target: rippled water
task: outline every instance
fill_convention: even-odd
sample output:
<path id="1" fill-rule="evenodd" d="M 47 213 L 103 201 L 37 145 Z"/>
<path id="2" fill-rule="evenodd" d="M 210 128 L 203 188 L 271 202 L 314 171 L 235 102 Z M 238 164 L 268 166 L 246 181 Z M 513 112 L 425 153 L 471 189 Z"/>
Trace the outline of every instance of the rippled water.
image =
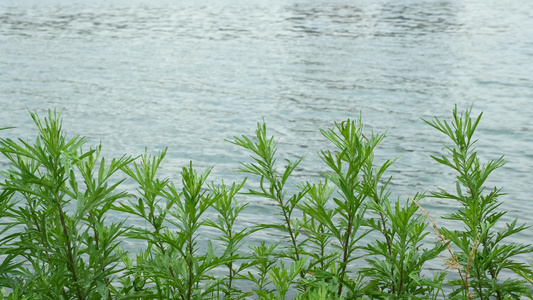
<path id="1" fill-rule="evenodd" d="M 64 123 L 68 133 L 87 135 L 95 144 L 101 141 L 108 156 L 139 155 L 146 148 L 154 153 L 168 146 L 170 150 L 161 175 L 178 179 L 178 171 L 192 159 L 198 168 L 214 167 L 211 178 L 214 182 L 240 180 L 244 175 L 232 172 L 248 154 L 225 141 L 236 135 L 253 134 L 256 124 L 264 118 L 273 134 L 279 137 L 279 160 L 307 155 L 294 180 L 318 180 L 324 167 L 315 153 L 330 146 L 317 129 L 333 127 L 333 122 L 362 115 L 368 130 L 388 133 L 377 155 L 380 160 L 401 156 L 391 169 L 393 194 L 402 197 L 437 187 L 453 188 L 451 174 L 428 157 L 440 153 L 445 140 L 422 122 L 419 118 L 449 117 L 455 103 L 462 109 L 474 104 L 474 112 L 485 112 L 478 134 L 478 149 L 483 159 L 496 158 L 504 154 L 508 164 L 493 175 L 491 183 L 505 188 L 503 208 L 509 211 L 508 220 L 516 217 L 533 226 L 531 208 L 533 153 L 533 2 L 513 0 L 424 1 L 420 0 L 304 1 L 161 1 L 144 4 L 134 1 L 77 1 L 68 4 L 60 1 L 0 1 L 0 127 L 17 126 L 15 130 L 2 132 L 2 136 L 30 138 L 36 135 L 27 109 L 44 112 L 50 108 L 64 108 Z M 256 222 L 277 220 L 273 206 L 263 200 L 254 200 L 244 218 L 244 225 Z M 455 205 L 427 198 L 425 207 L 438 216 L 451 212 Z M 516 240 L 528 243 L 533 239 L 533 229 L 519 235 Z M 256 239 L 273 239 L 266 234 Z"/>

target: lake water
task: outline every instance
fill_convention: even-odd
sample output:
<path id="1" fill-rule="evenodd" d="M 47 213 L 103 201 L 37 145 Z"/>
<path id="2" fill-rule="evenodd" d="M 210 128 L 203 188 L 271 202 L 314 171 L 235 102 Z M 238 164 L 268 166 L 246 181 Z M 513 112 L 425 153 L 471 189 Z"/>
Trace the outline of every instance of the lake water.
<path id="1" fill-rule="evenodd" d="M 532 225 L 533 121 L 533 1 L 464 0 L 460 1 L 384 0 L 340 1 L 155 1 L 145 4 L 138 1 L 0 1 L 0 127 L 13 126 L 18 128 L 0 133 L 5 137 L 34 138 L 35 129 L 27 110 L 37 110 L 43 117 L 47 109 L 63 108 L 64 127 L 69 134 L 81 134 L 90 138 L 92 145 L 102 143 L 106 156 L 139 155 L 147 148 L 152 154 L 168 146 L 169 151 L 161 173 L 178 181 L 180 169 L 192 160 L 199 169 L 214 166 L 210 179 L 216 182 L 242 180 L 243 174 L 233 172 L 249 154 L 226 141 L 236 135 L 253 135 L 257 122 L 265 120 L 271 133 L 279 138 L 279 161 L 307 156 L 295 175 L 294 181 L 318 181 L 325 167 L 316 154 L 318 150 L 332 148 L 318 130 L 333 127 L 333 122 L 361 116 L 368 132 L 388 132 L 376 155 L 378 160 L 401 157 L 390 169 L 392 194 L 403 198 L 438 187 L 454 189 L 452 173 L 432 161 L 430 155 L 439 155 L 446 140 L 420 120 L 435 117 L 449 119 L 455 103 L 462 111 L 473 104 L 475 114 L 485 112 L 477 134 L 479 154 L 484 161 L 504 155 L 508 163 L 494 174 L 489 184 L 505 187 L 502 208 L 508 211 L 507 220 L 515 218 Z M 274 206 L 266 200 L 253 199 L 242 220 L 244 225 L 278 220 Z M 437 218 L 456 209 L 456 204 L 427 198 L 423 203 Z M 514 241 L 529 243 L 533 240 L 533 228 L 516 236 Z M 257 240 L 278 240 L 277 234 L 266 232 L 255 236 Z M 438 225 L 449 225 L 444 219 Z M 440 261 L 434 268 L 443 268 Z"/>

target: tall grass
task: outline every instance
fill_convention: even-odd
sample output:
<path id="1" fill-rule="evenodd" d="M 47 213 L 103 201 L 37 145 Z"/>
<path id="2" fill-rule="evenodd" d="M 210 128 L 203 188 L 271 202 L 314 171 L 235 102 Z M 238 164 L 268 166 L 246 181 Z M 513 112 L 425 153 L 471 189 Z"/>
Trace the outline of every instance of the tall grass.
<path id="1" fill-rule="evenodd" d="M 157 174 L 168 150 L 152 155 L 146 152 L 137 157 L 124 156 L 109 160 L 101 156 L 102 145 L 88 147 L 86 137 L 67 137 L 63 131 L 60 112 L 50 111 L 44 119 L 30 112 L 38 131 L 35 141 L 0 139 L 0 152 L 9 163 L 9 167 L 1 171 L 0 212 L 0 285 L 5 299 L 420 299 L 532 299 L 533 265 L 516 258 L 533 253 L 533 246 L 506 241 L 512 236 L 530 228 L 515 221 L 503 224 L 501 219 L 506 212 L 500 210 L 502 189 L 485 187 L 486 179 L 505 163 L 502 157 L 482 163 L 476 154 L 474 134 L 482 116 L 472 117 L 470 108 L 461 113 L 455 107 L 450 121 L 436 119 L 425 122 L 450 140 L 443 155 L 432 157 L 436 162 L 456 172 L 456 190 L 422 191 L 405 199 L 391 199 L 387 170 L 395 161 L 394 157 L 378 166 L 374 160 L 374 152 L 386 135 L 365 132 L 361 119 L 343 121 L 322 133 L 332 147 L 318 152 L 327 170 L 320 182 L 295 182 L 291 176 L 303 158 L 292 161 L 277 157 L 277 138 L 268 135 L 266 124 L 260 122 L 254 136 L 236 137 L 229 142 L 250 152 L 250 158 L 243 160 L 240 171 L 257 179 L 257 186 L 244 190 L 246 178 L 231 184 L 209 182 L 210 169 L 199 171 L 191 163 L 180 170 L 180 181 L 174 182 Z M 268 200 L 278 209 L 280 223 L 258 224 L 248 228 L 242 226 L 241 214 L 247 209 L 247 199 L 258 197 Z M 458 202 L 461 208 L 446 217 L 454 222 L 454 228 L 441 227 L 422 206 L 428 196 Z M 267 240 L 255 245 L 250 244 L 262 230 L 276 230 L 285 237 L 280 240 Z M 428 277 L 427 263 L 448 254 L 441 270 Z M 141 249 L 127 251 L 123 246 L 125 240 L 136 241 Z M 438 236 L 438 242 L 428 245 L 426 237 L 433 232 Z M 136 191 L 123 188 L 123 180 L 136 183 Z M 212 240 L 198 238 L 205 232 L 218 235 Z M 130 225 L 132 219 L 145 226 Z M 368 241 L 371 233 L 379 238 Z"/>

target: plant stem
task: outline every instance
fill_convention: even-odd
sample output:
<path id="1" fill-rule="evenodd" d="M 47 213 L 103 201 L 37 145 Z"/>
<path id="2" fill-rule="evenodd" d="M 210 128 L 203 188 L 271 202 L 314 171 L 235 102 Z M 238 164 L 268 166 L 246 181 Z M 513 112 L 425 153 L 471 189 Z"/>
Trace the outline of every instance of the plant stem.
<path id="1" fill-rule="evenodd" d="M 290 218 L 283 204 L 283 200 L 282 198 L 281 191 L 275 184 L 275 189 L 278 202 L 282 210 L 283 215 L 287 224 L 289 233 L 293 246 L 294 246 L 296 262 L 300 260 L 300 257 L 296 239 L 294 235 L 290 220 Z M 305 277 L 305 273 L 302 271 L 300 271 L 300 277 L 303 278 Z"/>
<path id="2" fill-rule="evenodd" d="M 386 239 L 388 251 L 392 258 L 392 242 L 389 235 L 387 232 L 386 223 L 384 215 L 380 212 L 379 214 L 382 222 L 382 227 L 383 233 Z M 400 278 L 400 290 L 399 288 L 398 295 L 402 294 L 401 293 L 401 286 L 403 282 L 403 273 L 402 271 Z M 391 288 L 391 292 L 394 294 L 396 289 L 394 283 L 393 283 Z M 391 278 L 394 278 L 394 270 L 391 265 Z"/>
<path id="3" fill-rule="evenodd" d="M 78 276 L 77 274 L 75 262 L 73 252 L 72 243 L 68 231 L 66 224 L 63 210 L 59 199 L 57 194 L 56 202 L 59 214 L 61 225 L 63 230 L 63 234 L 64 234 L 67 240 L 68 260 L 68 264 L 70 267 L 76 287 L 78 298 L 82 300 L 85 298 L 79 286 Z"/>
<path id="4" fill-rule="evenodd" d="M 192 295 L 193 281 L 193 255 L 194 251 L 193 246 L 192 235 L 189 236 L 188 245 L 188 255 L 189 253 L 188 262 L 188 292 L 187 299 L 191 300 Z"/>
<path id="5" fill-rule="evenodd" d="M 56 204 L 63 233 L 66 239 L 68 260 L 67 259 L 67 264 L 69 267 L 72 274 L 78 297 L 80 300 L 84 300 L 85 298 L 79 285 L 79 281 L 77 272 L 76 267 L 76 262 L 74 258 L 72 243 L 71 238 L 69 234 L 67 225 L 66 224 L 65 217 L 61 203 L 61 198 L 59 194 L 60 186 L 62 184 L 57 181 L 60 174 L 57 174 L 57 170 L 63 167 L 56 162 L 54 165 L 54 171 L 52 171 L 51 177 L 52 179 L 51 186 L 53 197 L 55 204 Z"/>
<path id="6" fill-rule="evenodd" d="M 36 213 L 35 209 L 32 205 L 31 201 L 28 201 L 28 205 L 30 209 L 30 212 L 32 216 L 32 219 L 36 228 L 39 233 L 42 233 L 42 229 L 41 229 L 37 218 L 36 217 Z M 41 242 L 45 248 L 45 252 L 47 257 L 48 263 L 49 265 L 51 262 L 50 254 L 46 248 L 47 246 L 48 248 L 48 244 L 46 240 L 41 235 Z"/>
<path id="7" fill-rule="evenodd" d="M 230 298 L 231 298 L 231 293 L 232 283 L 234 275 L 233 268 L 233 260 L 230 260 L 228 267 L 229 269 L 229 275 L 228 286 L 227 297 Z M 230 241 L 230 243 L 233 239 L 232 235 L 231 226 L 226 222 L 228 229 L 228 241 Z M 234 255 L 234 251 L 231 251 L 230 256 L 232 259 Z"/>
<path id="8" fill-rule="evenodd" d="M 99 252 L 98 256 L 102 261 L 103 257 L 101 257 L 100 240 L 96 225 L 96 218 L 95 218 L 93 213 L 89 211 L 89 216 L 91 223 L 92 228 L 94 233 L 95 243 L 96 250 L 100 251 Z M 109 299 L 112 299 L 111 289 L 110 291 L 109 287 L 109 280 L 107 277 L 103 279 L 107 288 L 108 286 L 108 295 Z M 102 267 L 100 271 L 103 273 L 105 272 L 105 267 Z"/>
<path id="9" fill-rule="evenodd" d="M 346 232 L 346 236 L 343 247 L 343 258 L 341 271 L 340 275 L 340 279 L 344 279 L 344 277 L 347 265 L 348 253 L 348 246 L 352 229 L 353 224 L 351 223 L 353 222 L 352 217 L 351 210 L 349 215 L 348 222 L 348 227 Z M 339 282 L 339 287 L 337 293 L 338 296 L 341 296 L 343 287 L 342 281 L 340 284 Z M 352 210 L 351 205 L 350 208 Z"/>

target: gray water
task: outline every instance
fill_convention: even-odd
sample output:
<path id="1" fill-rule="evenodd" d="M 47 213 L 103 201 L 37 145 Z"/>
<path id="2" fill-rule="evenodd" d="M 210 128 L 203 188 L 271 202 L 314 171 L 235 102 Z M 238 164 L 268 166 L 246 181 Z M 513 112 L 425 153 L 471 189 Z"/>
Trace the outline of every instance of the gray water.
<path id="1" fill-rule="evenodd" d="M 0 127 L 17 126 L 14 130 L 0 132 L 5 137 L 35 138 L 35 130 L 27 109 L 44 114 L 51 108 L 63 109 L 64 126 L 68 134 L 81 134 L 90 138 L 92 146 L 102 143 L 106 157 L 118 157 L 125 153 L 138 156 L 147 147 L 150 154 L 170 147 L 160 176 L 179 181 L 179 170 L 191 161 L 201 170 L 213 166 L 210 181 L 241 181 L 245 175 L 233 172 L 242 160 L 247 161 L 248 153 L 227 142 L 235 136 L 254 134 L 256 123 L 265 120 L 271 133 L 279 138 L 278 162 L 307 155 L 300 168 L 296 171 L 294 181 L 318 181 L 325 167 L 316 154 L 318 150 L 332 148 L 318 130 L 332 127 L 334 122 L 361 116 L 368 132 L 387 132 L 387 137 L 377 151 L 377 161 L 401 157 L 389 170 L 393 195 L 403 198 L 438 187 L 454 189 L 452 173 L 435 163 L 429 156 L 441 154 L 445 139 L 420 120 L 435 117 L 449 119 L 455 103 L 461 111 L 473 105 L 474 113 L 485 112 L 477 134 L 480 157 L 485 160 L 505 155 L 507 164 L 493 175 L 490 186 L 504 187 L 503 208 L 508 211 L 506 221 L 517 218 L 533 226 L 531 171 L 533 167 L 533 41 L 533 1 L 464 0 L 460 1 L 384 0 L 340 1 L 155 1 L 145 5 L 139 1 L 0 1 Z M 253 201 L 241 219 L 244 226 L 278 220 L 274 206 L 269 201 L 241 196 L 242 201 Z M 439 218 L 458 207 L 452 202 L 423 199 L 424 207 Z M 529 243 L 533 238 L 533 229 L 527 229 L 512 241 Z M 255 235 L 256 240 L 279 240 L 275 232 Z M 452 225 L 438 218 L 439 225 Z M 442 262 L 436 262 L 434 268 L 443 268 Z"/>

